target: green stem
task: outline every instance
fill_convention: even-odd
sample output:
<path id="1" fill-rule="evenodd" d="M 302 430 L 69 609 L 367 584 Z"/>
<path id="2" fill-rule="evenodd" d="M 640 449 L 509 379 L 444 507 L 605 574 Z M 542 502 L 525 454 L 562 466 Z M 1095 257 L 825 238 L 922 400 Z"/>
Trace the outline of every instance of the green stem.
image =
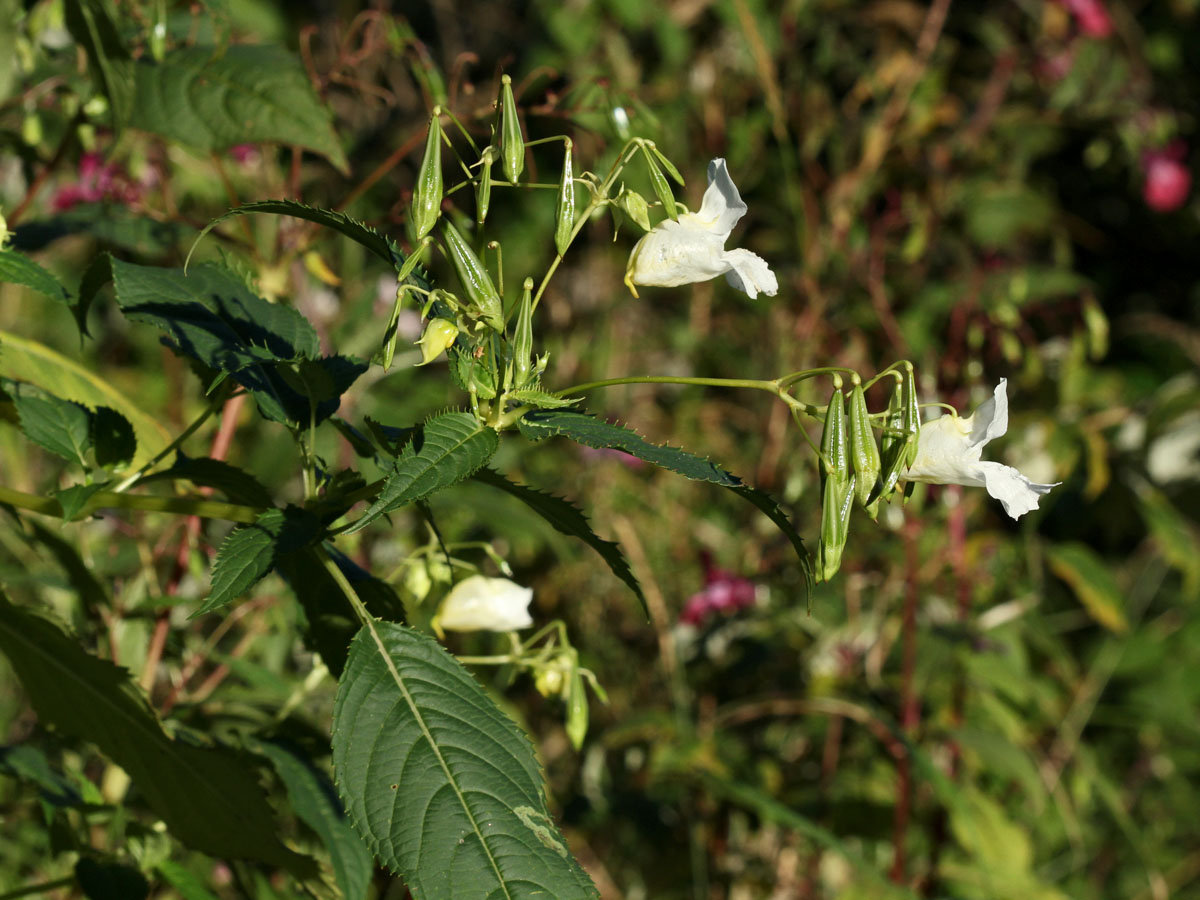
<path id="1" fill-rule="evenodd" d="M 246 524 L 253 523 L 265 510 L 261 508 L 216 501 L 188 498 L 133 495 L 111 491 L 101 491 L 91 496 L 76 517 L 85 517 L 100 509 L 132 509 L 155 512 L 164 512 L 198 516 L 204 518 L 221 519 Z M 63 514 L 60 504 L 55 498 L 21 492 L 0 485 L 0 503 L 43 514 L 61 518 Z"/>
<path id="2" fill-rule="evenodd" d="M 846 373 L 857 376 L 857 372 L 850 368 L 834 366 L 826 366 L 792 373 L 777 379 L 775 383 L 780 387 L 786 387 L 812 377 L 828 374 L 835 374 Z"/>
<path id="3" fill-rule="evenodd" d="M 175 451 L 192 435 L 220 408 L 236 394 L 229 394 L 209 403 L 197 418 L 190 424 L 179 435 L 135 472 L 114 487 L 114 492 L 121 493 L 131 487 L 143 476 L 168 456 Z"/>
<path id="4" fill-rule="evenodd" d="M 777 382 L 751 379 L 735 379 L 692 377 L 658 376 L 630 376 L 619 378 L 602 380 L 575 385 L 556 392 L 558 396 L 585 392 L 595 388 L 627 384 L 656 383 L 754 389 L 763 390 L 778 396 L 780 392 L 780 386 Z"/>
<path id="5" fill-rule="evenodd" d="M 10 891 L 0 895 L 0 900 L 16 900 L 20 898 L 44 893 L 61 888 L 72 886 L 76 884 L 76 880 L 73 875 L 57 880 L 29 886 Z"/>
<path id="6" fill-rule="evenodd" d="M 356 615 L 364 626 L 371 628 L 375 620 L 371 615 L 342 571 L 328 554 L 323 547 L 318 547 L 316 551 L 320 558 L 324 567 L 333 579 L 354 610 Z M 378 643 L 378 635 L 375 636 Z"/>

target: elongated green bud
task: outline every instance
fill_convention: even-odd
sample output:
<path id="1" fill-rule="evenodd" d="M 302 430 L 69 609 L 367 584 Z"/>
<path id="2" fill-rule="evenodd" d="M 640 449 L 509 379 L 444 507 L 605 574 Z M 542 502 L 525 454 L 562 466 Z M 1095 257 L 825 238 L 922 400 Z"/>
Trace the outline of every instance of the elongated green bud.
<path id="1" fill-rule="evenodd" d="M 895 381 L 884 419 L 884 424 L 880 441 L 882 466 L 880 481 L 868 499 L 868 505 L 881 497 L 888 497 L 895 488 L 906 464 L 907 436 L 904 422 L 906 409 L 902 381 Z"/>
<path id="2" fill-rule="evenodd" d="M 564 164 L 558 193 L 556 214 L 555 245 L 559 256 L 564 255 L 571 239 L 575 217 L 575 187 L 573 173 L 573 142 L 568 137 L 565 142 Z"/>
<path id="3" fill-rule="evenodd" d="M 903 387 L 903 401 L 904 407 L 902 425 L 906 438 L 905 467 L 910 466 L 916 457 L 921 420 L 914 371 L 912 365 L 906 365 Z"/>
<path id="4" fill-rule="evenodd" d="M 854 494 L 855 477 L 850 471 L 850 451 L 846 425 L 845 403 L 841 388 L 834 391 L 828 405 L 821 443 L 822 495 L 822 523 L 818 550 L 817 577 L 828 582 L 839 569 L 844 547 L 848 536 L 849 516 Z"/>
<path id="5" fill-rule="evenodd" d="M 656 194 L 663 205 L 664 209 L 671 220 L 677 220 L 678 215 L 673 194 L 669 184 L 652 151 L 649 147 L 643 144 L 641 148 L 648 167 L 650 179 Z"/>
<path id="6" fill-rule="evenodd" d="M 576 667 L 571 676 L 568 690 L 567 705 L 566 731 L 574 749 L 580 750 L 587 733 L 589 722 L 588 700 L 583 679 Z"/>
<path id="7" fill-rule="evenodd" d="M 444 224 L 444 230 L 448 251 L 460 279 L 470 299 L 478 308 L 484 321 L 497 332 L 503 331 L 504 326 L 501 299 L 484 265 L 451 222 L 447 220 Z"/>
<path id="8" fill-rule="evenodd" d="M 412 203 L 412 217 L 418 241 L 432 230 L 439 216 L 443 197 L 443 180 L 441 162 L 441 149 L 442 131 L 440 121 L 440 107 L 434 107 L 426 140 L 425 154 L 418 175 Z"/>
<path id="9" fill-rule="evenodd" d="M 513 352 L 514 382 L 517 389 L 524 388 L 535 379 L 533 370 L 532 333 L 532 292 L 534 283 L 532 278 L 526 278 L 523 284 L 523 290 L 519 305 L 513 340 Z"/>
<path id="10" fill-rule="evenodd" d="M 491 169 L 495 151 L 493 147 L 489 146 L 482 152 L 480 167 L 480 179 L 476 189 L 476 197 L 477 205 L 476 222 L 481 225 L 485 222 L 489 208 L 492 183 Z"/>
<path id="11" fill-rule="evenodd" d="M 857 500 L 865 507 L 878 479 L 881 469 L 881 461 L 865 400 L 865 395 L 861 384 L 855 384 L 850 393 L 849 400 L 848 418 L 851 462 L 855 473 Z"/>
<path id="12" fill-rule="evenodd" d="M 501 146 L 504 175 L 509 182 L 516 184 L 524 168 L 525 156 L 525 148 L 510 78 L 507 74 L 502 76 L 501 99 Z"/>

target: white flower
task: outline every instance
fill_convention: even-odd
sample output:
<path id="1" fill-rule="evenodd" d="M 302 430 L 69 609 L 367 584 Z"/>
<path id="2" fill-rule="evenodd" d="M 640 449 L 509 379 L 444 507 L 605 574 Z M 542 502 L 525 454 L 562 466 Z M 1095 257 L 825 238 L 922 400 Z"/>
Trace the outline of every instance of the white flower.
<path id="1" fill-rule="evenodd" d="M 657 225 L 640 240 L 631 253 L 625 280 L 636 297 L 635 284 L 668 287 L 709 280 L 724 273 L 730 285 L 756 299 L 759 292 L 774 297 L 778 288 L 777 279 L 763 259 L 745 249 L 724 250 L 724 245 L 734 226 L 748 209 L 728 173 L 725 159 L 713 159 L 708 168 L 708 185 L 699 212 L 679 214 L 677 222 L 669 218 Z"/>
<path id="2" fill-rule="evenodd" d="M 1040 484 L 1032 482 L 1014 468 L 995 462 L 981 461 L 982 448 L 991 440 L 1004 434 L 1008 426 L 1008 406 L 1005 378 L 996 387 L 993 397 L 983 403 L 968 418 L 961 418 L 955 414 L 946 415 L 922 425 L 919 433 L 917 454 L 912 465 L 903 476 L 907 480 L 938 484 L 956 484 L 986 487 L 990 496 L 1001 501 L 1007 513 L 1015 519 L 1037 507 L 1040 496 L 1045 495 L 1056 484 Z"/>
<path id="3" fill-rule="evenodd" d="M 456 584 L 443 600 L 438 619 L 439 628 L 460 631 L 486 630 L 497 631 L 511 631 L 531 626 L 533 622 L 528 610 L 532 597 L 532 589 L 523 587 L 503 578 L 491 578 L 475 574 Z"/>

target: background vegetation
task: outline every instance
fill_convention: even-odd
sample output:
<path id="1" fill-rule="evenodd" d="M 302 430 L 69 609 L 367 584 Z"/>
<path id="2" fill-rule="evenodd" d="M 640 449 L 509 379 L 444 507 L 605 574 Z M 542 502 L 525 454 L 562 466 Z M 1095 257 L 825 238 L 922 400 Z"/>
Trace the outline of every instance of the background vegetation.
<path id="1" fill-rule="evenodd" d="M 136 128 L 113 134 L 102 81 L 77 46 L 61 3 L 0 1 L 0 203 L 14 242 L 73 286 L 98 248 L 134 262 L 179 266 L 199 229 L 237 202 L 283 196 L 349 212 L 405 243 L 406 215 L 431 107 L 440 102 L 486 138 L 501 70 L 512 74 L 530 138 L 568 131 L 584 156 L 611 154 L 630 130 L 652 136 L 682 170 L 695 209 L 708 159 L 724 155 L 750 209 L 738 232 L 779 274 L 780 295 L 751 301 L 719 281 L 630 297 L 621 284 L 629 240 L 612 243 L 610 219 L 597 220 L 547 292 L 541 325 L 557 386 L 635 372 L 756 378 L 831 363 L 871 373 L 897 358 L 914 361 L 925 393 L 969 410 L 1007 376 L 1014 421 L 997 454 L 1036 480 L 1063 484 L 1015 524 L 981 491 L 922 487 L 872 521 L 856 512 L 840 575 L 807 600 L 791 547 L 749 506 L 614 454 L 501 446 L 502 468 L 579 500 L 601 533 L 618 541 L 646 590 L 651 621 L 590 550 L 574 546 L 482 485 L 434 499 L 447 539 L 490 542 L 534 590 L 537 619 L 564 618 L 583 660 L 609 691 L 579 752 L 568 743 L 560 703 L 541 697 L 532 680 L 479 672 L 533 736 L 569 843 L 606 898 L 888 897 L 1076 898 L 1200 896 L 1200 610 L 1200 277 L 1200 202 L 1191 190 L 1200 84 L 1200 6 L 1193 0 L 966 3 L 889 1 L 432 3 L 418 10 L 268 3 L 118 3 L 123 40 L 149 55 L 157 33 L 173 44 L 265 42 L 288 47 L 332 111 L 336 142 L 311 152 L 252 139 L 209 153 Z M 168 722 L 233 741 L 274 728 L 325 767 L 334 685 L 300 644 L 289 586 L 273 575 L 224 617 L 187 618 L 207 595 L 211 558 L 228 527 L 148 513 L 103 516 L 55 528 L 36 516 L 2 512 L 0 581 L 14 600 L 54 609 L 92 651 L 130 669 Z M 87 885 L 88 865 L 143 878 L 153 897 L 301 897 L 328 891 L 263 865 L 212 859 L 168 841 L 96 748 L 38 724 L 15 678 L 0 677 L 0 898 L 43 884 L 46 897 L 117 896 Z M 645 384 L 594 394 L 590 406 L 654 439 L 699 449 L 784 501 L 802 533 L 816 539 L 821 511 L 815 462 L 784 409 L 756 396 Z M 337 351 L 371 356 L 394 298 L 395 275 L 352 242 L 284 219 L 233 220 L 203 252 L 242 267 L 265 294 L 298 307 Z M 176 435 L 205 402 L 186 365 L 98 301 L 82 351 L 69 309 L 14 284 L 0 284 L 0 332 L 36 340 L 104 375 Z M 402 343 L 392 373 L 372 369 L 343 401 L 342 415 L 408 422 L 463 400 L 448 378 L 410 367 L 419 357 Z M 187 446 L 252 470 L 274 494 L 296 495 L 290 443 L 247 405 L 211 421 Z M 361 533 L 354 560 L 394 584 L 419 618 L 420 568 L 400 564 L 429 538 L 418 516 L 397 515 L 391 531 Z M 528 272 L 554 255 L 521 221 L 554 215 L 548 195 L 531 192 L 498 209 L 507 272 Z M 0 424 L 0 483 L 33 492 L 72 483 L 73 472 Z M 311 825 L 298 821 L 268 749 L 252 745 L 292 846 L 323 853 Z M 741 601 L 684 617 L 690 597 L 723 589 Z M 403 887 L 376 871 L 365 896 L 404 897 Z M 492 636 L 452 637 L 456 652 L 490 652 Z M 353 451 L 331 436 L 317 450 L 333 464 Z M 411 310 L 399 324 L 411 342 L 421 327 Z"/>

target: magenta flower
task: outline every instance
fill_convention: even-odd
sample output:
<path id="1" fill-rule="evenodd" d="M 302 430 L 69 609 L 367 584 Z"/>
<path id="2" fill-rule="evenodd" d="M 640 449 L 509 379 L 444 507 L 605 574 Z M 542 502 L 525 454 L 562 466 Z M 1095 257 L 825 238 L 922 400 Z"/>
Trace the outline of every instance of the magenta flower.
<path id="1" fill-rule="evenodd" d="M 1191 189 L 1192 175 L 1182 162 L 1186 152 L 1186 145 L 1181 141 L 1176 141 L 1165 148 L 1144 153 L 1143 160 L 1145 179 L 1143 198 L 1148 207 L 1158 212 L 1168 212 L 1176 210 L 1186 202 Z"/>
<path id="2" fill-rule="evenodd" d="M 76 181 L 60 187 L 51 200 L 52 208 L 57 212 L 62 212 L 82 203 L 94 203 L 104 201 L 113 201 L 128 204 L 138 201 L 141 195 L 141 187 L 132 181 L 124 170 L 115 163 L 104 163 L 101 154 L 94 152 L 86 152 L 80 158 Z"/>
<path id="3" fill-rule="evenodd" d="M 686 602 L 680 616 L 680 623 L 698 626 L 715 613 L 728 613 L 753 606 L 756 598 L 756 585 L 749 580 L 715 567 L 712 563 L 711 555 L 705 551 L 700 555 L 705 574 L 705 586 L 701 591 L 691 596 Z"/>
<path id="4" fill-rule="evenodd" d="M 1111 35 L 1113 28 L 1111 18 L 1102 0 L 1062 0 L 1063 5 L 1072 13 L 1082 34 L 1088 37 L 1100 39 L 1106 38 Z"/>

